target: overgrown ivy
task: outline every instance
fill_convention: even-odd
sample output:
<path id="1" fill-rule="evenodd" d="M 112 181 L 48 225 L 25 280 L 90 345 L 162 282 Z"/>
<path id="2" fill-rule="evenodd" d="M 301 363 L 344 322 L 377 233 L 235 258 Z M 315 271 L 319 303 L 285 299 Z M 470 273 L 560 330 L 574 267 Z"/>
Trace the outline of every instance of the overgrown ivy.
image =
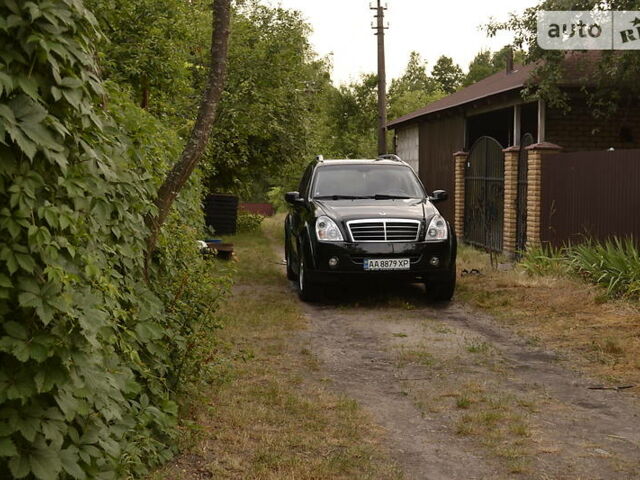
<path id="1" fill-rule="evenodd" d="M 175 392 L 180 383 L 180 374 L 200 366 L 190 342 L 198 328 L 215 326 L 212 310 L 226 285 L 209 281 L 210 271 L 193 247 L 200 220 L 197 181 L 183 197 L 163 236 L 151 288 L 143 281 L 144 215 L 153 208 L 152 200 L 160 178 L 180 148 L 180 142 L 151 117 L 114 91 L 108 96 L 97 73 L 93 48 L 99 37 L 95 20 L 80 0 L 3 1 L 0 5 L 0 473 L 17 478 L 86 478 L 109 479 L 141 474 L 170 457 L 177 415 Z"/>

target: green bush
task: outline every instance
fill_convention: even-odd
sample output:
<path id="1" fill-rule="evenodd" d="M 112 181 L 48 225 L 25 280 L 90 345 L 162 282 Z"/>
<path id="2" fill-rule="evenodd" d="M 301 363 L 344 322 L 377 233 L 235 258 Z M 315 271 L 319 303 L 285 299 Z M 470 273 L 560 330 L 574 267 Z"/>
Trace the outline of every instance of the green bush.
<path id="1" fill-rule="evenodd" d="M 199 329 L 216 327 L 213 311 L 227 286 L 225 267 L 206 265 L 194 246 L 202 222 L 196 180 L 181 197 L 159 243 L 149 285 L 144 281 L 143 262 L 146 234 L 144 216 L 154 210 L 155 189 L 181 147 L 180 140 L 114 90 L 109 106 L 115 121 L 101 108 L 108 96 L 96 74 L 93 48 L 99 36 L 94 19 L 78 0 L 16 2 L 8 0 L 0 4 L 0 252 L 0 471 L 16 478 L 118 478 L 140 474 L 170 458 L 177 417 L 176 393 L 190 385 L 185 379 L 207 365 L 195 344 Z"/>
<path id="2" fill-rule="evenodd" d="M 284 199 L 284 196 L 286 192 L 284 187 L 273 187 L 268 191 L 267 196 L 268 200 L 273 206 L 276 212 L 281 213 L 287 211 L 287 205 Z"/>
<path id="3" fill-rule="evenodd" d="M 243 211 L 239 211 L 237 221 L 237 229 L 239 233 L 249 233 L 254 232 L 259 230 L 264 218 L 265 217 L 261 215 Z"/>
<path id="4" fill-rule="evenodd" d="M 590 242 L 571 248 L 568 253 L 568 261 L 571 268 L 578 274 L 589 281 L 605 288 L 609 297 L 627 297 L 638 298 L 640 294 L 640 253 L 636 243 L 631 239 L 622 240 L 615 238 L 602 243 Z"/>
<path id="5" fill-rule="evenodd" d="M 615 297 L 640 298 L 640 252 L 636 242 L 632 239 L 623 239 L 614 238 L 602 243 L 588 240 L 584 243 L 563 248 L 541 247 L 527 251 L 519 264 L 524 270 L 533 275 L 559 275 L 574 274 L 591 283 L 599 285 L 605 288 L 609 297 Z"/>

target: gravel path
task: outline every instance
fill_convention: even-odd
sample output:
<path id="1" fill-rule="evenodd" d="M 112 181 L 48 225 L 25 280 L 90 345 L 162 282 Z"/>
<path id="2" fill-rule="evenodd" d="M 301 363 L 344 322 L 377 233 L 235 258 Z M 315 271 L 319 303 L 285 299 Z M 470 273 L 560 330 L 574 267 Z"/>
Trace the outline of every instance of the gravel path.
<path id="1" fill-rule="evenodd" d="M 302 339 L 321 362 L 321 375 L 327 378 L 335 390 L 357 400 L 387 432 L 389 448 L 409 479 L 449 480 L 496 479 L 640 479 L 640 404 L 630 391 L 592 390 L 599 382 L 581 375 L 565 358 L 530 343 L 499 326 L 490 317 L 474 313 L 455 301 L 445 308 L 434 308 L 423 300 L 423 286 L 396 286 L 366 285 L 331 293 L 324 302 L 303 307 L 311 326 Z"/>

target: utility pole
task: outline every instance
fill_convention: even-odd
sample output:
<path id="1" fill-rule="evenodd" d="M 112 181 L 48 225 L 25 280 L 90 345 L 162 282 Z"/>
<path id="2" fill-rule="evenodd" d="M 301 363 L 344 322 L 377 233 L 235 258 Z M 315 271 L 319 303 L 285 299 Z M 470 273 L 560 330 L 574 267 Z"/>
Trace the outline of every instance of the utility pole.
<path id="1" fill-rule="evenodd" d="M 384 24 L 384 13 L 387 7 L 381 5 L 381 0 L 377 0 L 377 6 L 370 6 L 370 9 L 376 11 L 375 17 L 377 21 L 376 25 L 371 27 L 377 32 L 375 34 L 378 38 L 378 154 L 382 155 L 387 153 L 386 129 L 387 118 L 386 103 L 386 76 L 384 31 L 389 28 Z"/>

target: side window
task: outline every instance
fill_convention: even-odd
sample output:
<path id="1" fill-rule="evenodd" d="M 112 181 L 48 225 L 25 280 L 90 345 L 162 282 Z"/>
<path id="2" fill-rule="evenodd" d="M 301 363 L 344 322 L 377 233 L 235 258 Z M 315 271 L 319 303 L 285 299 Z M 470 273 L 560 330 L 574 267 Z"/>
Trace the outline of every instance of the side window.
<path id="1" fill-rule="evenodd" d="M 313 171 L 313 165 L 310 165 L 305 171 L 302 178 L 298 188 L 301 197 L 306 198 L 309 188 L 309 184 Z"/>

